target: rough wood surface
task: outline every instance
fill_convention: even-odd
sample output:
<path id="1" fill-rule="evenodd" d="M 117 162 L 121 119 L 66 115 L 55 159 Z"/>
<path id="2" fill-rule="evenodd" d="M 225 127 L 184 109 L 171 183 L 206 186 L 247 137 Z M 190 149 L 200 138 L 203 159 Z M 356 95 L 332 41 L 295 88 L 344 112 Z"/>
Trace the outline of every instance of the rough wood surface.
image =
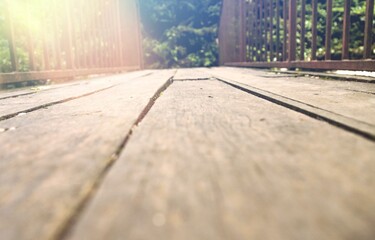
<path id="1" fill-rule="evenodd" d="M 46 105 L 59 103 L 104 90 L 110 88 L 127 80 L 128 79 L 134 78 L 146 75 L 150 73 L 150 71 L 140 71 L 118 75 L 108 76 L 101 78 L 82 81 L 67 84 L 57 87 L 55 86 L 51 89 L 42 88 L 42 91 L 32 91 L 26 92 L 23 90 L 18 93 L 17 92 L 7 93 L 0 93 L 0 120 L 25 112 L 32 111 L 36 109 L 44 107 Z M 31 94 L 25 94 L 27 93 L 33 93 Z"/>
<path id="2" fill-rule="evenodd" d="M 0 144 L 1 148 L 0 165 L 0 239 L 13 240 L 56 239 L 70 221 L 86 198 L 91 194 L 96 185 L 115 158 L 132 126 L 157 90 L 173 76 L 174 71 L 162 71 L 146 77 L 134 79 L 119 79 L 123 83 L 89 96 L 38 110 L 6 120 L 0 122 L 0 129 L 8 129 L 0 133 Z"/>
<path id="3" fill-rule="evenodd" d="M 354 82 L 330 81 L 320 80 L 313 78 L 300 77 L 296 78 L 279 77 L 269 78 L 254 76 L 260 72 L 249 69 L 233 68 L 216 68 L 206 71 L 216 77 L 228 81 L 235 84 L 241 83 L 243 87 L 249 86 L 254 91 L 260 90 L 263 94 L 267 92 L 276 97 L 284 98 L 284 101 L 294 102 L 297 107 L 301 107 L 312 111 L 318 114 L 331 119 L 368 133 L 375 138 L 375 84 Z"/>
<path id="4" fill-rule="evenodd" d="M 189 68 L 187 69 L 178 69 L 175 76 L 174 75 L 174 80 L 177 81 L 196 80 L 208 79 L 212 77 L 213 76 L 205 71 L 207 69 L 203 68 Z"/>
<path id="5" fill-rule="evenodd" d="M 224 240 L 260 239 L 265 240 L 333 240 L 352 239 L 371 240 L 375 238 L 375 197 L 373 193 L 375 185 L 375 143 L 307 116 L 256 97 L 217 81 L 209 80 L 175 82 L 165 91 L 133 134 L 126 148 L 101 185 L 96 195 L 85 208 L 82 215 L 66 237 L 69 240 L 135 239 Z"/>

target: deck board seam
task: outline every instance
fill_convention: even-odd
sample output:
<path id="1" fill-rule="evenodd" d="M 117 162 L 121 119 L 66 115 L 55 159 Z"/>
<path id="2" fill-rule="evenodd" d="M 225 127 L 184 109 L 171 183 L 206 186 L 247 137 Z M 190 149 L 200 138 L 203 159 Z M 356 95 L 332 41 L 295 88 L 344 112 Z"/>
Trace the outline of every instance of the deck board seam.
<path id="1" fill-rule="evenodd" d="M 286 102 L 256 91 L 243 87 L 238 84 L 233 83 L 220 78 L 215 78 L 219 81 L 232 87 L 250 94 L 260 98 L 281 106 L 300 113 L 320 121 L 328 122 L 327 123 L 346 131 L 357 135 L 370 141 L 375 142 L 375 135 L 369 132 L 360 129 L 345 123 L 339 121 L 329 117 L 324 116 L 318 113 L 313 112 L 298 106 Z M 332 114 L 332 112 L 327 111 L 323 109 L 319 109 L 322 111 L 325 111 Z M 295 100 L 289 99 L 291 102 Z M 272 93 L 274 95 L 278 95 L 273 93 Z M 279 96 L 284 98 L 284 96 Z M 333 113 L 337 115 L 339 114 Z M 251 86 L 246 85 L 249 87 Z M 350 118 L 347 119 L 351 120 Z M 358 122 L 360 121 L 355 120 Z M 303 104 L 308 105 L 304 103 Z"/>
<path id="2" fill-rule="evenodd" d="M 3 100 L 12 98 L 16 98 L 24 96 L 36 94 L 41 92 L 45 92 L 54 90 L 58 90 L 63 88 L 76 86 L 82 84 L 80 83 L 74 83 L 76 84 L 71 84 L 63 86 L 58 86 L 46 89 L 40 90 L 35 90 L 30 92 L 18 94 L 12 95 L 5 97 L 0 97 L 0 100 Z M 36 88 L 42 86 L 35 86 Z M 48 86 L 50 85 L 45 85 Z"/>
<path id="3" fill-rule="evenodd" d="M 41 105 L 24 110 L 15 112 L 13 113 L 0 116 L 0 121 L 8 120 L 17 116 L 20 114 L 24 113 L 28 113 L 42 109 L 52 106 L 64 103 L 75 100 L 92 95 L 98 93 L 99 93 L 117 86 L 124 84 L 125 83 L 118 83 L 110 86 L 93 91 L 82 95 L 66 98 L 61 100 L 55 101 Z M 152 74 L 153 73 L 148 73 L 143 75 L 128 79 L 131 80 L 148 76 Z"/>
<path id="4" fill-rule="evenodd" d="M 45 104 L 41 105 L 31 108 L 13 113 L 1 116 L 0 119 L 0 121 L 8 120 L 17 116 L 20 114 L 24 113 L 28 113 L 42 109 L 52 106 L 78 99 L 95 94 L 112 88 L 116 86 L 117 85 L 111 85 L 111 86 L 104 88 L 91 92 L 81 95 L 68 98 L 57 101 L 55 101 Z"/>
<path id="5" fill-rule="evenodd" d="M 108 162 L 108 164 L 102 171 L 94 183 L 91 189 L 87 195 L 78 205 L 76 209 L 72 215 L 58 232 L 55 239 L 62 240 L 66 238 L 74 227 L 77 222 L 79 222 L 80 217 L 90 202 L 95 196 L 97 192 L 100 188 L 104 180 L 108 173 L 112 168 L 126 147 L 126 146 L 130 140 L 135 128 L 138 126 L 147 115 L 157 100 L 162 94 L 173 82 L 174 73 L 156 92 L 150 99 L 148 103 L 142 111 L 127 133 L 125 137 L 122 142 L 118 146 L 116 151 L 112 155 Z"/>
<path id="6" fill-rule="evenodd" d="M 178 79 L 173 79 L 173 81 L 181 81 L 179 82 L 188 81 L 205 81 L 216 80 L 213 78 L 176 78 Z"/>

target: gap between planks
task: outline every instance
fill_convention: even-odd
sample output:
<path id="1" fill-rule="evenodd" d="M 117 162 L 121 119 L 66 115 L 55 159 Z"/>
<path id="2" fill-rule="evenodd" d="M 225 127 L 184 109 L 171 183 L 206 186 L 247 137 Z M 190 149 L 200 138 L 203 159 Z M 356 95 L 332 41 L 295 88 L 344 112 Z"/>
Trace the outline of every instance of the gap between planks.
<path id="1" fill-rule="evenodd" d="M 216 78 L 217 80 L 226 84 L 232 87 L 276 104 L 318 120 L 326 122 L 334 126 L 357 135 L 373 142 L 375 142 L 375 134 L 371 131 L 373 127 L 369 124 L 360 122 L 357 120 L 352 119 L 327 110 L 318 108 L 318 107 L 301 102 L 282 96 L 269 92 L 253 87 L 231 81 L 228 81 L 222 78 Z"/>
<path id="2" fill-rule="evenodd" d="M 120 85 L 125 83 L 117 83 L 111 85 L 107 87 L 101 88 L 94 91 L 91 91 L 87 93 L 71 97 L 65 98 L 60 100 L 54 101 L 44 104 L 29 108 L 0 116 L 0 121 L 2 121 L 10 119 L 19 115 L 19 114 L 28 113 L 42 109 L 55 105 L 65 103 L 74 100 L 89 96 L 112 88 Z M 0 98 L 0 100 L 3 100 L 12 98 L 16 98 L 29 95 L 35 94 L 38 92 L 30 92 L 32 93 L 27 93 Z M 152 74 L 152 73 L 153 72 L 149 73 L 145 73 L 138 76 L 130 77 L 129 80 L 135 79 L 148 76 Z M 67 86 L 56 87 L 58 88 L 49 89 L 49 90 L 60 89 L 65 87 L 69 87 L 74 86 L 79 84 L 71 84 Z"/>
<path id="3" fill-rule="evenodd" d="M 97 192 L 106 176 L 113 166 L 121 154 L 124 150 L 131 137 L 133 133 L 134 128 L 140 124 L 157 100 L 161 95 L 173 82 L 173 76 L 168 79 L 166 83 L 161 86 L 156 92 L 150 99 L 150 100 L 131 127 L 123 140 L 118 147 L 116 151 L 112 156 L 107 166 L 103 170 L 98 178 L 94 184 L 91 190 L 78 206 L 74 214 L 68 221 L 66 224 L 57 235 L 56 239 L 64 239 L 70 231 L 79 220 L 81 214 L 91 199 L 95 197 L 96 192 Z"/>
<path id="4" fill-rule="evenodd" d="M 248 89 L 240 86 L 240 84 L 235 84 L 216 77 L 205 78 L 175 79 L 172 76 L 155 94 L 151 99 L 129 131 L 117 151 L 112 157 L 110 164 L 105 168 L 95 184 L 89 195 L 82 201 L 75 214 L 69 221 L 64 229 L 62 230 L 57 239 L 66 239 L 69 235 L 76 224 L 80 219 L 80 217 L 88 205 L 91 200 L 95 198 L 97 192 L 100 188 L 104 180 L 126 147 L 131 138 L 134 129 L 147 115 L 160 96 L 173 82 L 196 81 L 217 81 L 241 91 L 247 93 L 256 97 L 284 107 L 295 112 L 300 113 L 317 120 L 321 120 L 341 129 L 355 134 L 372 141 L 375 141 L 369 133 L 364 133 L 357 129 L 349 127 L 333 120 L 301 108 L 296 107 L 290 104 L 263 94 Z"/>

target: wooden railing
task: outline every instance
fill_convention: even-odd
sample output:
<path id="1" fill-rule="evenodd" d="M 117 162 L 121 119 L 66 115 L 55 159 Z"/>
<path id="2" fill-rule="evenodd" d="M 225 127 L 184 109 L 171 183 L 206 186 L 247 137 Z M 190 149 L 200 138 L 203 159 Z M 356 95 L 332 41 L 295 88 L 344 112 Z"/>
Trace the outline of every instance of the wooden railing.
<path id="1" fill-rule="evenodd" d="M 122 1 L 116 0 L 62 0 L 2 0 L 0 6 L 0 84 L 19 81 L 74 77 L 81 75 L 86 75 L 115 72 L 138 69 L 142 67 L 141 44 L 137 6 L 135 0 Z"/>
<path id="2" fill-rule="evenodd" d="M 374 19 L 374 0 L 365 0 L 359 1 L 365 9 L 363 16 L 358 16 L 357 10 L 354 15 L 352 9 L 362 6 L 353 6 L 351 0 L 334 1 L 329 0 L 223 0 L 222 14 L 220 24 L 219 36 L 220 54 L 221 65 L 258 67 L 324 69 L 363 70 L 375 71 L 375 41 L 373 25 Z M 338 5 L 341 1 L 343 6 L 338 6 L 343 12 L 333 8 L 333 4 Z"/>

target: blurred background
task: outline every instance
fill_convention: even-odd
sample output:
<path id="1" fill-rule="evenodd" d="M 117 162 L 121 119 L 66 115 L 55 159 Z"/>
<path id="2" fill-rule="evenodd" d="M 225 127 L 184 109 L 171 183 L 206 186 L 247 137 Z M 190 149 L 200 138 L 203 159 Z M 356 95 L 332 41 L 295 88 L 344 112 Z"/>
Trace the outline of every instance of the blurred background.
<path id="1" fill-rule="evenodd" d="M 91 19 L 96 19 L 99 24 L 96 29 L 105 29 L 105 26 L 101 26 L 102 18 L 106 18 L 110 21 L 116 18 L 116 14 L 105 13 L 105 9 L 120 10 L 123 16 L 134 15 L 135 9 L 132 3 L 137 2 L 140 17 L 141 41 L 131 33 L 123 26 L 122 48 L 130 48 L 124 51 L 127 62 L 139 57 L 136 53 L 130 53 L 131 47 L 141 42 L 143 46 L 141 56 L 145 68 L 206 67 L 218 65 L 218 28 L 221 10 L 222 0 L 148 0 L 130 1 L 126 0 L 106 1 L 93 1 L 89 9 L 85 0 L 78 0 L 69 2 L 68 10 L 74 26 L 73 47 L 86 57 L 87 61 L 98 58 L 105 59 L 111 58 L 118 53 L 116 45 L 108 52 L 108 42 L 115 38 L 118 31 L 114 30 L 109 34 L 104 31 L 100 31 L 90 36 L 93 23 Z M 66 35 L 64 28 L 67 17 L 64 12 L 64 1 L 48 0 L 0 0 L 0 73 L 13 72 L 9 43 L 7 36 L 7 13 L 6 1 L 11 12 L 11 18 L 14 31 L 17 72 L 26 72 L 31 70 L 62 69 L 67 68 L 65 59 L 67 54 L 63 44 L 67 42 Z M 365 22 L 366 0 L 352 0 L 350 19 L 350 59 L 360 59 L 363 55 L 363 43 Z M 334 0 L 333 5 L 332 46 L 332 60 L 341 59 L 344 4 L 345 0 Z M 325 52 L 324 45 L 326 17 L 326 0 L 318 0 L 318 39 L 317 60 L 323 60 Z M 312 17 L 311 0 L 306 0 L 306 40 L 305 59 L 309 59 L 311 55 L 311 25 Z M 34 42 L 33 51 L 35 64 L 31 64 L 28 49 L 30 36 Z M 136 23 L 130 19 L 120 21 L 136 28 Z M 300 24 L 297 24 L 297 44 L 300 40 Z M 123 63 L 118 66 L 137 65 L 139 61 L 135 59 L 134 63 Z M 49 58 L 55 60 L 43 64 L 43 58 Z M 300 12 L 301 5 L 299 3 L 296 10 Z M 375 38 L 373 38 L 373 48 L 375 52 Z M 51 57 L 54 52 L 58 52 L 58 56 Z M 107 51 L 100 54 L 94 55 L 102 50 Z M 283 28 L 280 33 L 282 42 Z M 83 63 L 77 67 L 86 67 Z M 283 25 L 283 18 L 279 24 Z M 29 69 L 33 65 L 34 69 Z"/>

